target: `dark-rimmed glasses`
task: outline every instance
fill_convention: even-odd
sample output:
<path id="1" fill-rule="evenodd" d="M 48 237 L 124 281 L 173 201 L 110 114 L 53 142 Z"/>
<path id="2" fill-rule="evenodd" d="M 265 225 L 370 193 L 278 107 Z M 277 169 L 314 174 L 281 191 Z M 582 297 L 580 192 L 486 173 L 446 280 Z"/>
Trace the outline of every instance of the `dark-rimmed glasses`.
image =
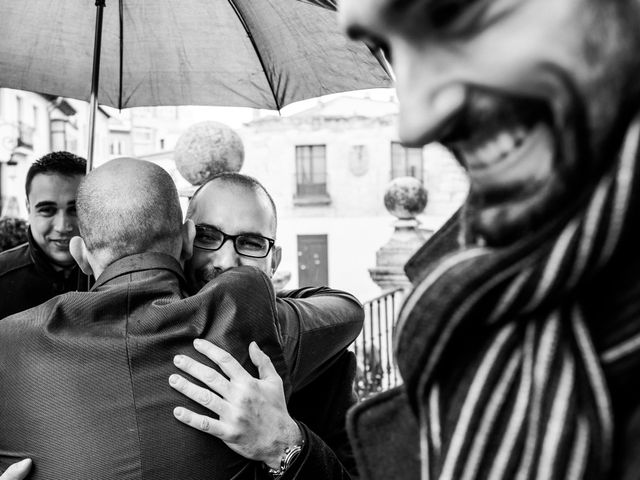
<path id="1" fill-rule="evenodd" d="M 196 224 L 196 234 L 194 242 L 194 246 L 201 249 L 213 251 L 219 250 L 227 240 L 232 240 L 236 252 L 240 255 L 253 258 L 263 258 L 268 255 L 275 242 L 273 239 L 255 234 L 248 234 L 230 235 L 212 226 L 204 224 Z"/>

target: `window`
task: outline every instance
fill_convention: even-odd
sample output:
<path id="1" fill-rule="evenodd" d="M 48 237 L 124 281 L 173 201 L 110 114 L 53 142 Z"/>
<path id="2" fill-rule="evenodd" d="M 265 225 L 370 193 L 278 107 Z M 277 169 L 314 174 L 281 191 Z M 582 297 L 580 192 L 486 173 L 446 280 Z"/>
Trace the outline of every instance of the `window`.
<path id="1" fill-rule="evenodd" d="M 28 125 L 24 120 L 24 106 L 23 99 L 19 96 L 16 97 L 17 116 L 19 132 L 18 133 L 18 146 L 29 148 L 33 148 L 33 136 L 34 130 L 33 126 Z"/>
<path id="2" fill-rule="evenodd" d="M 391 142 L 391 179 L 404 176 L 409 176 L 414 177 L 424 182 L 423 159 L 423 152 L 422 148 L 409 148 L 404 146 L 398 142 Z"/>
<path id="3" fill-rule="evenodd" d="M 114 140 L 110 143 L 109 148 L 109 153 L 112 155 L 122 155 L 123 153 L 123 144 L 121 140 Z"/>
<path id="4" fill-rule="evenodd" d="M 306 146 L 296 146 L 296 195 L 299 197 L 327 197 L 326 180 L 327 175 L 326 168 L 326 145 L 308 145 Z"/>

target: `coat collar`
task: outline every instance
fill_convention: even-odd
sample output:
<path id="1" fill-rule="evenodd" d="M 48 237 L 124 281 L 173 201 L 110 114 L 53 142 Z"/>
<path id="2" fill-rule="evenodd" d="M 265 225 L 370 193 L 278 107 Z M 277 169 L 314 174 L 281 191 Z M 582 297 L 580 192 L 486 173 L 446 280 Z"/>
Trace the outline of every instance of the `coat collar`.
<path id="1" fill-rule="evenodd" d="M 79 268 L 75 263 L 71 266 L 56 270 L 51 260 L 36 242 L 29 227 L 27 234 L 28 235 L 29 251 L 30 257 L 38 272 L 42 275 L 50 279 L 67 278 L 75 271 L 79 270 Z"/>
<path id="2" fill-rule="evenodd" d="M 91 290 L 93 291 L 121 276 L 137 272 L 142 272 L 152 270 L 167 270 L 175 274 L 184 285 L 185 279 L 182 267 L 176 259 L 170 255 L 152 252 L 136 254 L 121 258 L 110 264 L 102 273 Z"/>

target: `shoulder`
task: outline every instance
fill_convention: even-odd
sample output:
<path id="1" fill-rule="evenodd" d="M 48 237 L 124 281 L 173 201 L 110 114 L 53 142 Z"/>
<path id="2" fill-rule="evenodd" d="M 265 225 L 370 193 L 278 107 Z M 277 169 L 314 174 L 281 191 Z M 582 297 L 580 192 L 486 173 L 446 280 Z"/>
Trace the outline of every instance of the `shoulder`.
<path id="1" fill-rule="evenodd" d="M 63 295 L 49 299 L 43 303 L 21 311 L 12 314 L 0 320 L 0 336 L 3 341 L 11 339 L 11 335 L 23 335 L 25 331 L 32 331 L 39 328 L 48 322 L 49 319 L 56 314 L 60 306 L 64 301 Z"/>
<path id="2" fill-rule="evenodd" d="M 31 266 L 33 264 L 31 258 L 29 244 L 27 243 L 21 245 L 0 253 L 0 277 L 20 269 Z"/>

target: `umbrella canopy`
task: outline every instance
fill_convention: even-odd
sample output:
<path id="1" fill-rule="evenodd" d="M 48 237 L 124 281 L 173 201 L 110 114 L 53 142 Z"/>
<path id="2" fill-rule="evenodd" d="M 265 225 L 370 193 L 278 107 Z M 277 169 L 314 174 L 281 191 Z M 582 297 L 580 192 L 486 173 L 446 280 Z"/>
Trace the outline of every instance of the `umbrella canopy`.
<path id="1" fill-rule="evenodd" d="M 347 40 L 337 28 L 335 12 L 294 0 L 107 0 L 104 16 L 98 97 L 101 104 L 120 108 L 157 105 L 213 105 L 279 109 L 292 102 L 337 92 L 392 86 L 388 74 L 364 44 Z M 96 11 L 93 0 L 0 0 L 0 86 L 86 100 L 90 98 Z"/>

